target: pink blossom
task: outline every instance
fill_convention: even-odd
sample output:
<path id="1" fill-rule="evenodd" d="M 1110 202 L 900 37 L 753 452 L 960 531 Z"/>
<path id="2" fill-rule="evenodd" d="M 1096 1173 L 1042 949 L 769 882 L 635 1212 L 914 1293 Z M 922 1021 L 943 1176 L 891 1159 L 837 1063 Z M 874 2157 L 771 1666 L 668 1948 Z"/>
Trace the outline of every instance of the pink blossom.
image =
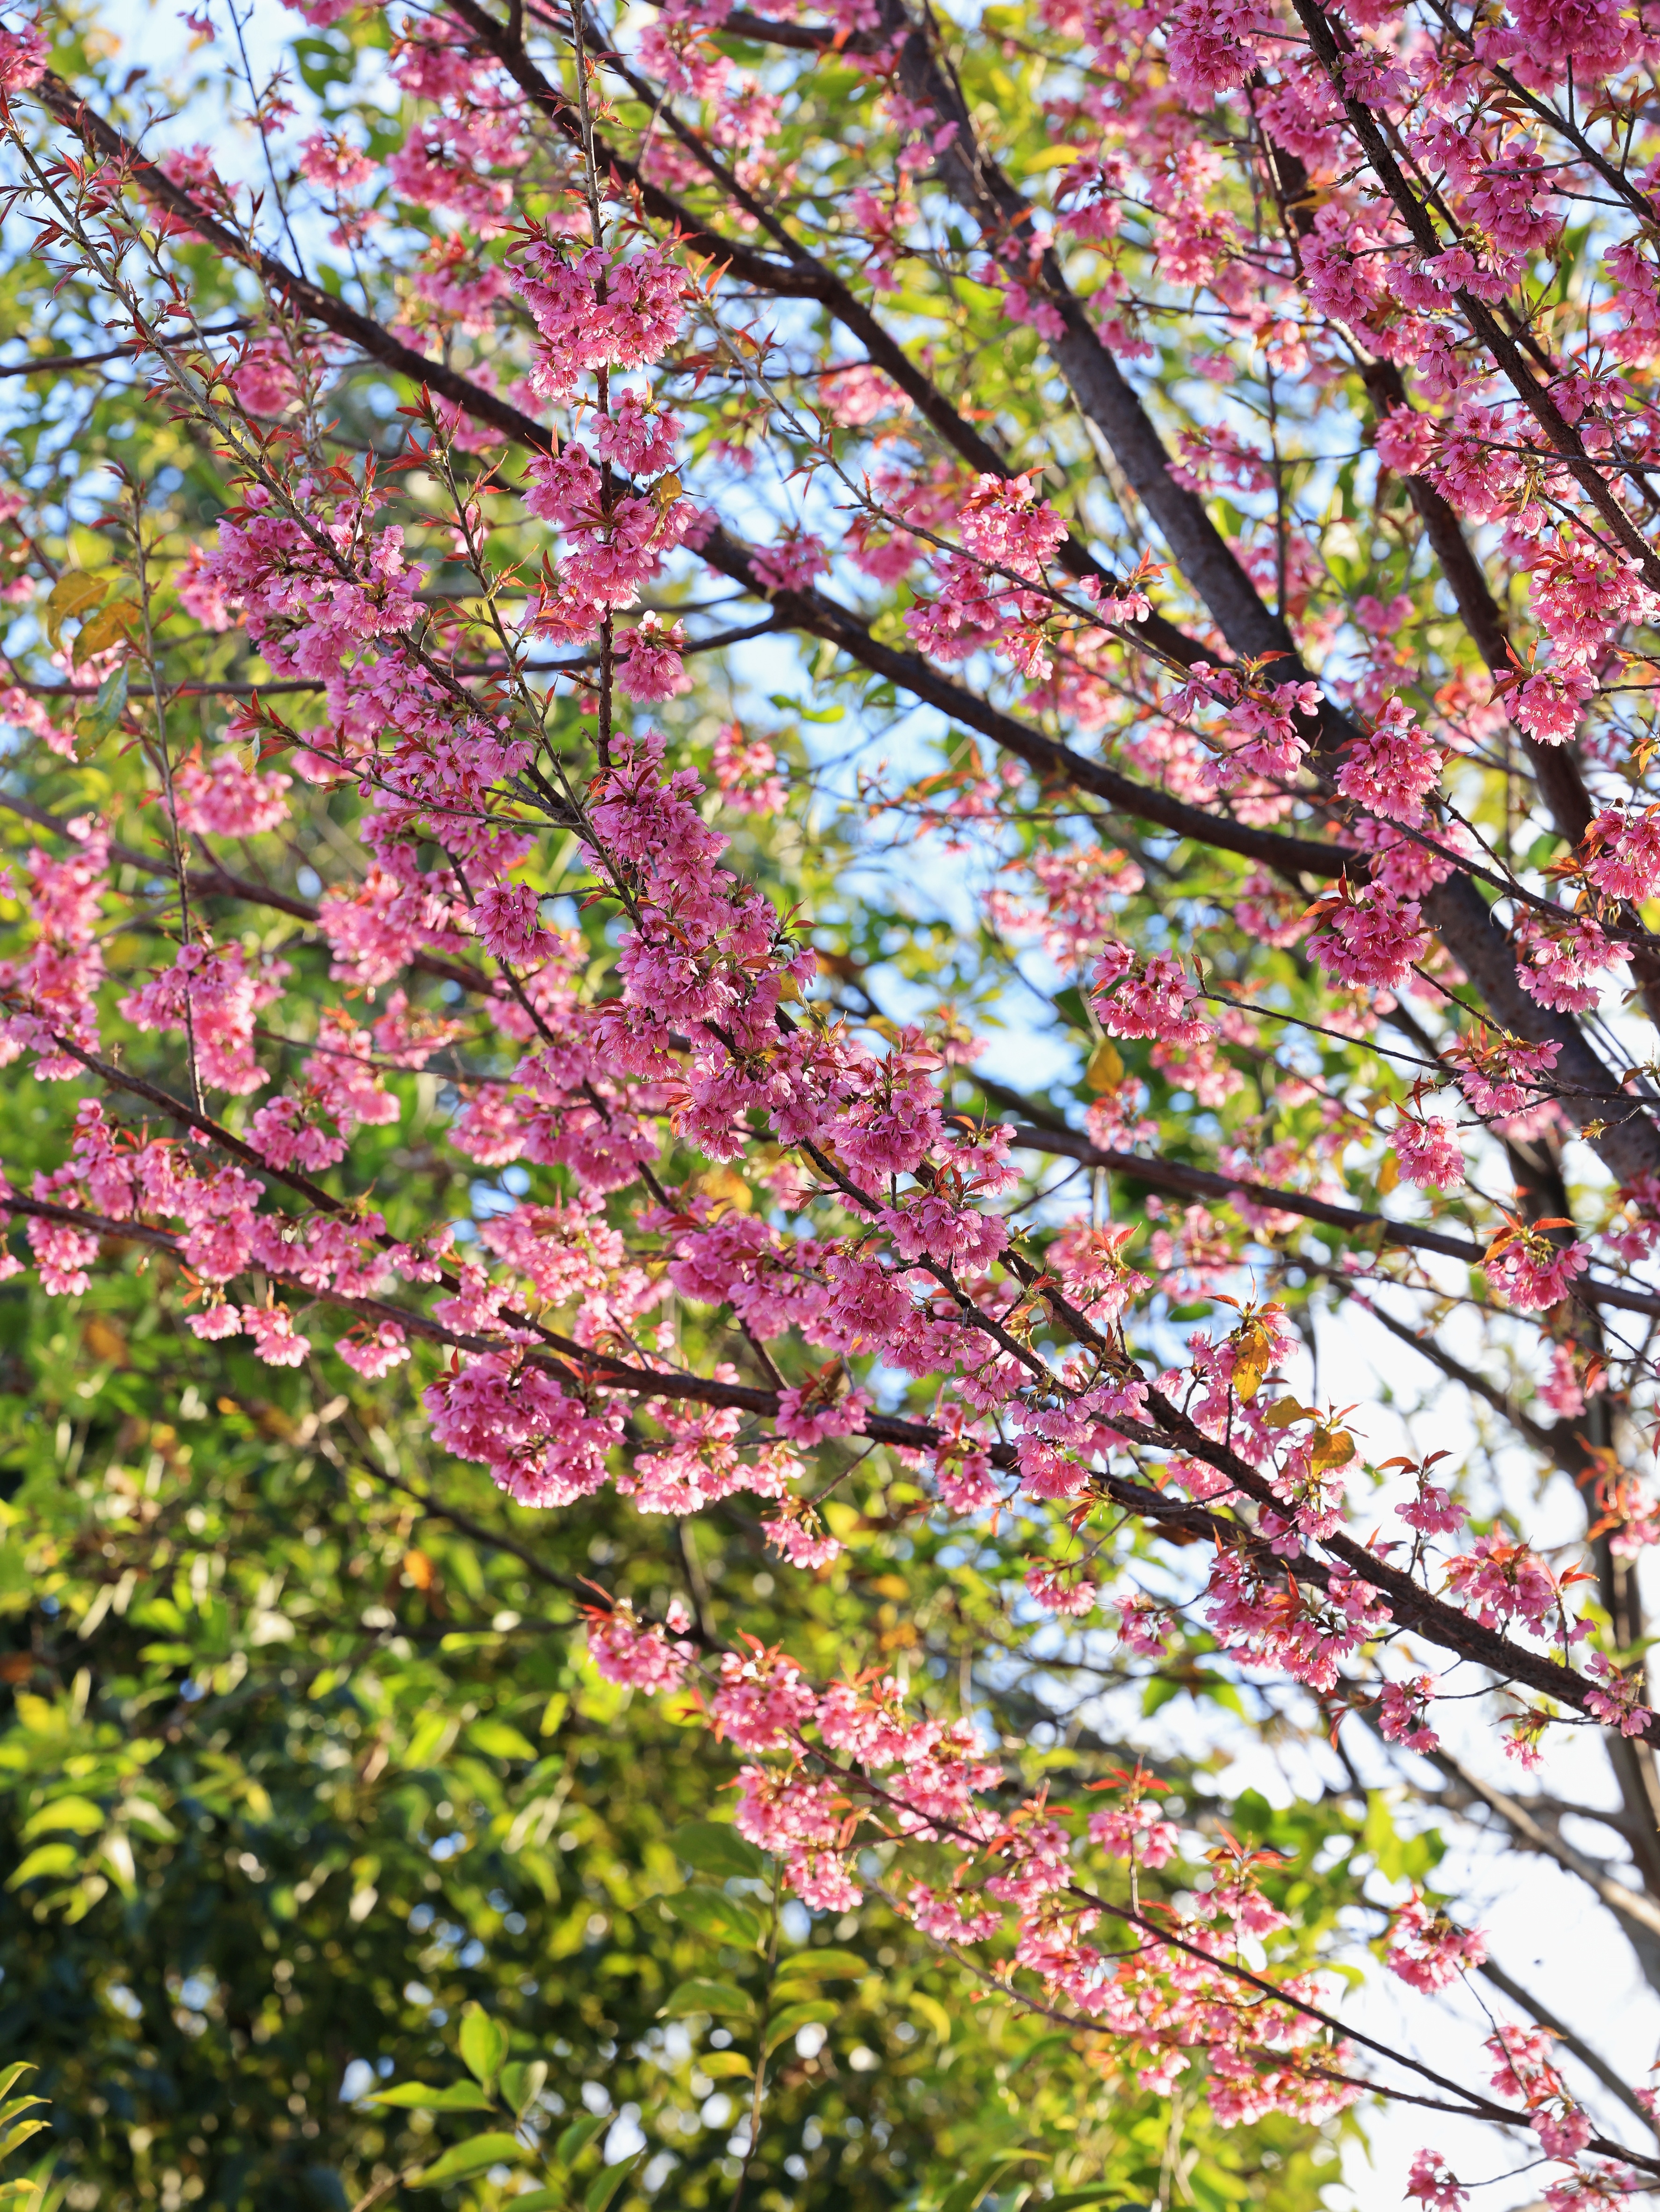
<path id="1" fill-rule="evenodd" d="M 292 1316 L 285 1305 L 271 1305 L 261 1307 L 244 1306 L 241 1310 L 242 1329 L 253 1339 L 257 1355 L 267 1364 L 276 1366 L 299 1367 L 311 1349 L 310 1340 L 294 1327 Z"/>
<path id="2" fill-rule="evenodd" d="M 1436 425 L 1432 420 L 1403 406 L 1395 406 L 1381 420 L 1375 434 L 1375 443 L 1380 459 L 1389 467 L 1404 477 L 1422 473 L 1436 448 Z"/>
<path id="3" fill-rule="evenodd" d="M 1402 701 L 1391 697 L 1374 728 L 1351 745 L 1337 779 L 1338 789 L 1376 815 L 1415 825 L 1424 820 L 1424 799 L 1439 781 L 1443 756 L 1419 726 Z"/>
<path id="4" fill-rule="evenodd" d="M 816 1571 L 831 1565 L 842 1553 L 843 1545 L 826 1533 L 812 1508 L 800 1500 L 787 1500 L 778 1511 L 763 1520 L 761 1526 L 767 1544 L 802 1570 Z"/>
<path id="5" fill-rule="evenodd" d="M 1519 954 L 1517 974 L 1523 988 L 1541 1004 L 1558 1012 L 1585 1012 L 1598 1005 L 1603 986 L 1595 979 L 1611 968 L 1629 966 L 1629 957 L 1621 946 L 1609 939 L 1593 920 L 1583 915 L 1556 923 L 1528 908 L 1518 915 L 1512 933 Z"/>
<path id="6" fill-rule="evenodd" d="M 1148 1870 L 1156 1870 L 1171 1861 L 1179 1848 L 1180 1836 L 1176 1825 L 1161 1816 L 1156 1802 L 1145 1798 L 1094 1813 L 1088 1820 L 1088 1834 L 1094 1843 L 1114 1856 L 1132 1857 Z"/>
<path id="7" fill-rule="evenodd" d="M 373 163 L 367 155 L 335 133 L 317 133 L 303 141 L 298 149 L 300 170 L 310 181 L 336 192 L 353 191 L 364 183 L 373 173 Z"/>
<path id="8" fill-rule="evenodd" d="M 277 771 L 261 775 L 244 766 L 234 752 L 227 749 L 217 754 L 208 769 L 193 761 L 185 761 L 174 771 L 173 778 L 180 827 L 190 830 L 228 836 L 252 836 L 266 833 L 287 819 L 290 810 L 282 794 L 291 787 L 291 778 Z"/>
<path id="9" fill-rule="evenodd" d="M 663 1624 L 653 1623 L 642 1628 L 627 1601 L 621 1601 L 609 1612 L 596 1607 L 586 1607 L 588 1651 L 604 1680 L 657 1694 L 678 1689 L 696 1654 L 695 1646 L 678 1634 L 672 1637 Z M 683 1628 L 688 1625 L 683 1614 L 678 1625 Z"/>
<path id="10" fill-rule="evenodd" d="M 1446 1986 L 1487 1958 L 1484 1931 L 1458 1929 L 1438 1910 L 1432 1911 L 1415 1887 L 1410 1899 L 1395 1914 L 1384 1961 L 1393 1972 L 1415 1988 L 1432 1993 Z"/>
<path id="11" fill-rule="evenodd" d="M 1465 1181 L 1463 1156 L 1456 1126 L 1443 1117 L 1429 1116 L 1420 1121 L 1404 1111 L 1389 1139 L 1402 1177 L 1421 1188 L 1456 1189 Z"/>
<path id="12" fill-rule="evenodd" d="M 722 725 L 714 741 L 713 771 L 725 805 L 735 811 L 749 814 L 773 814 L 781 811 L 785 800 L 784 785 L 775 772 L 778 759 L 772 747 L 763 738 L 745 738 L 740 725 L 735 722 Z"/>
<path id="13" fill-rule="evenodd" d="M 964 544 L 981 560 L 1031 580 L 1039 575 L 1066 535 L 1066 520 L 1046 504 L 1036 504 L 1035 478 L 1029 476 L 1002 477 L 982 475 L 958 513 L 958 526 Z"/>
<path id="14" fill-rule="evenodd" d="M 669 466 L 682 427 L 677 416 L 648 405 L 631 387 L 615 394 L 610 413 L 599 419 L 595 426 L 595 444 L 599 458 L 614 461 L 631 476 L 653 476 Z"/>
<path id="15" fill-rule="evenodd" d="M 1433 1693 L 1433 1684 L 1428 1676 L 1418 1676 L 1407 1682 L 1387 1681 L 1381 1691 L 1379 1729 L 1387 1741 L 1403 1743 L 1407 1748 L 1428 1755 L 1439 1747 L 1439 1736 L 1426 1719 L 1427 1705 Z"/>
<path id="16" fill-rule="evenodd" d="M 1499 1627 L 1517 1617 L 1535 1632 L 1542 1632 L 1560 1603 L 1556 1582 L 1548 1565 L 1527 1546 L 1493 1530 L 1478 1538 L 1472 1552 L 1452 1558 L 1447 1566 L 1448 1586 L 1470 1607 L 1483 1626 Z"/>
<path id="17" fill-rule="evenodd" d="M 1641 1686 L 1639 1677 L 1620 1673 L 1602 1651 L 1593 1651 L 1587 1662 L 1587 1671 L 1596 1679 L 1597 1686 L 1586 1692 L 1586 1709 L 1596 1717 L 1628 1739 L 1643 1736 L 1654 1716 L 1640 1701 Z"/>
<path id="18" fill-rule="evenodd" d="M 1215 94 L 1243 83 L 1256 65 L 1254 35 L 1259 25 L 1259 11 L 1246 0 L 1183 0 L 1165 34 L 1165 51 L 1173 83 L 1182 98 L 1201 110 L 1211 105 Z"/>
<path id="19" fill-rule="evenodd" d="M 1029 1594 L 1045 1612 L 1067 1617 L 1083 1618 L 1094 1610 L 1098 1595 L 1098 1586 L 1086 1577 L 1044 1563 L 1035 1564 L 1027 1570 L 1024 1583 Z"/>
<path id="20" fill-rule="evenodd" d="M 1325 921 L 1326 927 L 1309 939 L 1310 953 L 1344 984 L 1369 988 L 1394 989 L 1404 982 L 1413 963 L 1424 958 L 1430 944 L 1428 931 L 1421 927 L 1417 901 L 1396 901 L 1376 885 L 1357 893 L 1350 889 L 1317 902 L 1313 913 Z"/>
<path id="21" fill-rule="evenodd" d="M 813 1445 L 827 1438 L 864 1432 L 872 1403 L 865 1391 L 842 1389 L 841 1395 L 835 1395 L 846 1381 L 837 1370 L 827 1382 L 823 1377 L 811 1384 L 789 1387 L 781 1393 L 775 1422 L 779 1432 L 802 1445 Z"/>
<path id="22" fill-rule="evenodd" d="M 770 545 L 756 549 L 750 562 L 760 586 L 768 592 L 798 592 L 808 590 L 817 577 L 829 571 L 829 558 L 824 542 L 814 535 L 797 532 Z"/>
<path id="23" fill-rule="evenodd" d="M 1515 1309 L 1524 1311 L 1546 1310 L 1560 1303 L 1567 1294 L 1574 1279 L 1586 1270 L 1590 1255 L 1590 1247 L 1576 1239 L 1559 1247 L 1541 1231 L 1517 1229 L 1503 1232 L 1489 1249 L 1484 1261 L 1484 1272 L 1493 1290 Z"/>
<path id="24" fill-rule="evenodd" d="M 186 1316 L 186 1324 L 199 1340 L 222 1340 L 242 1332 L 243 1322 L 241 1310 L 228 1300 L 219 1299 Z"/>
<path id="25" fill-rule="evenodd" d="M 1584 705 L 1596 694 L 1596 680 L 1581 669 L 1550 667 L 1530 673 L 1509 696 L 1510 710 L 1517 725 L 1539 743 L 1554 744 L 1566 743 L 1573 735 Z"/>
<path id="26" fill-rule="evenodd" d="M 936 1461 L 935 1483 L 942 1503 L 951 1511 L 966 1516 L 999 1501 L 1003 1492 L 983 1451 L 969 1450 L 949 1455 L 942 1454 Z"/>
<path id="27" fill-rule="evenodd" d="M 0 26 L 0 91 L 9 92 L 26 90 L 39 82 L 46 70 L 50 52 L 49 44 L 39 26 L 28 24 L 15 31 Z"/>
<path id="28" fill-rule="evenodd" d="M 188 1006 L 190 1033 L 204 1086 L 241 1096 L 259 1087 L 269 1079 L 252 1054 L 255 1015 L 275 1000 L 289 970 L 286 962 L 269 957 L 252 963 L 240 943 L 221 947 L 204 938 L 181 945 L 172 968 L 128 994 L 120 1001 L 122 1013 L 140 1030 L 185 1031 Z"/>
<path id="29" fill-rule="evenodd" d="M 410 1357 L 402 1325 L 386 1320 L 369 1328 L 366 1325 L 364 1334 L 337 1340 L 334 1348 L 343 1360 L 367 1380 L 378 1381 Z"/>
<path id="30" fill-rule="evenodd" d="M 1425 2212 L 1466 2212 L 1470 2198 L 1438 2151 L 1421 2148 L 1414 2158 L 1406 2194 L 1425 2208 Z"/>
<path id="31" fill-rule="evenodd" d="M 540 923 L 538 895 L 524 883 L 499 883 L 488 885 L 479 892 L 474 911 L 475 927 L 489 953 L 509 965 L 527 965 L 553 951 L 554 939 Z"/>
<path id="32" fill-rule="evenodd" d="M 618 632 L 616 643 L 617 685 L 624 696 L 640 703 L 653 703 L 685 693 L 691 689 L 691 679 L 685 672 L 681 658 L 685 641 L 681 626 L 677 623 L 665 628 L 654 612 L 648 611 L 634 628 Z"/>
<path id="33" fill-rule="evenodd" d="M 1592 818 L 1583 841 L 1583 848 L 1588 854 L 1585 873 L 1590 883 L 1609 897 L 1639 903 L 1650 897 L 1660 881 L 1660 805 L 1639 811 L 1615 807 L 1604 808 Z"/>
<path id="34" fill-rule="evenodd" d="M 1102 1025 L 1113 1036 L 1128 1038 L 1149 1037 L 1177 1046 L 1195 1045 L 1209 1033 L 1206 1021 L 1189 1011 L 1199 993 L 1177 961 L 1162 952 L 1138 963 L 1122 946 L 1113 946 L 1099 960 L 1093 973 Z"/>
<path id="35" fill-rule="evenodd" d="M 74 1229 L 70 1224 L 32 1216 L 26 1220 L 25 1231 L 39 1268 L 41 1285 L 48 1296 L 80 1297 L 90 1287 L 89 1269 L 98 1258 L 99 1241 L 96 1236 Z"/>
<path id="36" fill-rule="evenodd" d="M 721 1686 L 710 1703 L 711 1720 L 718 1735 L 728 1737 L 746 1753 L 772 1750 L 787 1743 L 816 1713 L 818 1699 L 798 1663 L 775 1649 L 768 1650 L 752 1638 L 744 1637 L 749 1654 L 725 1653 L 721 1660 Z"/>

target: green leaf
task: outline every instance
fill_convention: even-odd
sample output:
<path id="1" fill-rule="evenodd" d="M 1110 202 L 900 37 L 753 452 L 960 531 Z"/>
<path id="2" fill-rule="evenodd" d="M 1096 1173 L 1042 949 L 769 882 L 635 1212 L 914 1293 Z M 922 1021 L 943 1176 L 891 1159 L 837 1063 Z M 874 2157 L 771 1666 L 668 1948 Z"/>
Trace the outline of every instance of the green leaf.
<path id="1" fill-rule="evenodd" d="M 694 1978 L 681 1984 L 672 1991 L 662 2010 L 663 2016 L 679 2017 L 699 2012 L 736 2017 L 746 2017 L 752 2012 L 751 2000 L 736 1985 L 720 1980 Z"/>
<path id="2" fill-rule="evenodd" d="M 125 661 L 107 673 L 100 683 L 93 708 L 81 718 L 80 728 L 96 744 L 119 723 L 128 699 L 128 668 Z"/>
<path id="3" fill-rule="evenodd" d="M 597 2134 L 610 2125 L 612 2116 L 608 2112 L 604 2114 L 585 2113 L 569 2124 L 560 2134 L 556 2145 L 555 2155 L 561 2165 L 570 2166 Z"/>
<path id="4" fill-rule="evenodd" d="M 417 1770 L 429 1766 L 442 1757 L 453 1741 L 457 1732 L 457 1723 L 441 1710 L 426 1711 L 413 1727 L 403 1762 L 409 1769 Z"/>
<path id="5" fill-rule="evenodd" d="M 0 2098 L 4 2097 L 25 2074 L 36 2070 L 34 2062 L 17 2061 L 9 2063 L 0 2073 Z"/>
<path id="6" fill-rule="evenodd" d="M 1250 2201 L 1251 2186 L 1240 2177 L 1208 2159 L 1195 2168 L 1189 2177 L 1189 2186 L 1195 2203 L 1210 2212 L 1224 2212 L 1224 2208 Z"/>
<path id="7" fill-rule="evenodd" d="M 549 2069 L 548 2062 L 538 2059 L 532 2062 L 518 2062 L 502 2068 L 499 2086 L 501 2094 L 515 2113 L 521 2113 L 545 2085 Z"/>
<path id="8" fill-rule="evenodd" d="M 1045 2051 L 1052 2052 L 1071 2048 L 1073 2038 L 1069 2031 L 1053 2031 L 1039 2036 L 1012 2059 L 1012 2066 L 1024 2069 Z"/>
<path id="9" fill-rule="evenodd" d="M 435 2111 L 474 2111 L 492 2109 L 492 2100 L 473 2083 L 459 2082 L 435 2087 L 418 2082 L 406 2082 L 372 2094 L 363 2101 L 399 2108 Z"/>
<path id="10" fill-rule="evenodd" d="M 826 1948 L 794 1952 L 779 1964 L 778 1979 L 811 1975 L 821 1978 L 861 1978 L 875 1971 L 870 1961 L 844 1949 Z"/>
<path id="11" fill-rule="evenodd" d="M 6 2158 L 23 2143 L 46 2129 L 49 2124 L 46 2119 L 23 2119 L 0 2135 L 0 2160 Z"/>
<path id="12" fill-rule="evenodd" d="M 672 1917 L 702 1935 L 750 1948 L 757 1945 L 763 1932 L 761 1917 L 748 1903 L 708 1887 L 697 1886 L 663 1899 Z"/>
<path id="13" fill-rule="evenodd" d="M 135 1795 L 124 1799 L 123 1810 L 130 1826 L 136 1823 L 164 1840 L 171 1840 L 177 1837 L 179 1831 L 161 1808 L 145 1797 Z"/>
<path id="14" fill-rule="evenodd" d="M 715 1823 L 693 1822 L 677 1830 L 670 1839 L 676 1854 L 698 1871 L 722 1878 L 763 1876 L 764 1870 L 763 1856 L 733 1828 Z"/>
<path id="15" fill-rule="evenodd" d="M 1080 2212 L 1084 2207 L 1110 2204 L 1124 2208 L 1124 2212 L 1133 2212 L 1128 2201 L 1123 2197 L 1122 2185 L 1110 2185 L 1104 2182 L 1075 2191 L 1061 2193 L 1044 2202 L 1044 2212 Z"/>
<path id="16" fill-rule="evenodd" d="M 476 2002 L 470 2002 L 464 2009 L 458 2041 L 462 2059 L 476 2079 L 487 2088 L 493 2083 L 510 2045 L 508 2030 Z"/>
<path id="17" fill-rule="evenodd" d="M 631 2160 L 626 2163 L 603 2169 L 590 2182 L 583 2200 L 585 2212 L 605 2212 L 623 2183 L 635 2169 L 638 2160 Z"/>
<path id="18" fill-rule="evenodd" d="M 1006 2156 L 982 2167 L 977 2175 L 958 2183 L 942 2201 L 938 2212 L 973 2212 L 982 2198 L 1009 2173 L 1018 2164 L 1038 2156 L 1038 2153 L 1021 2153 Z"/>
<path id="19" fill-rule="evenodd" d="M 8 1880 L 7 1887 L 15 1888 L 44 1875 L 61 1875 L 70 1871 L 79 1863 L 80 1855 L 76 1846 L 67 1842 L 42 1844 L 27 1855 Z"/>
<path id="20" fill-rule="evenodd" d="M 490 2132 L 452 2147 L 414 2179 L 413 2185 L 421 2188 L 433 2187 L 474 2174 L 495 2164 L 523 2164 L 527 2154 L 515 2136 L 503 2132 Z"/>
<path id="21" fill-rule="evenodd" d="M 66 1830 L 82 1836 L 100 1832 L 106 1822 L 106 1810 L 86 1797 L 70 1795 L 49 1802 L 26 1822 L 21 1832 L 24 1840 L 32 1840 L 36 1835 L 55 1830 Z"/>
<path id="22" fill-rule="evenodd" d="M 466 1730 L 465 1740 L 469 1747 L 492 1759 L 514 1759 L 534 1761 L 540 1754 L 520 1730 L 505 1721 L 491 1717 L 473 1722 Z"/>
<path id="23" fill-rule="evenodd" d="M 835 2001 L 819 1998 L 787 2005 L 773 2018 L 768 2026 L 766 2048 L 769 2053 L 802 2027 L 814 2023 L 828 2023 L 835 2019 L 842 2008 Z"/>
<path id="24" fill-rule="evenodd" d="M 549 2187 L 513 2196 L 506 2201 L 512 2212 L 567 2212 L 571 2202 L 568 2191 L 561 2187 Z"/>

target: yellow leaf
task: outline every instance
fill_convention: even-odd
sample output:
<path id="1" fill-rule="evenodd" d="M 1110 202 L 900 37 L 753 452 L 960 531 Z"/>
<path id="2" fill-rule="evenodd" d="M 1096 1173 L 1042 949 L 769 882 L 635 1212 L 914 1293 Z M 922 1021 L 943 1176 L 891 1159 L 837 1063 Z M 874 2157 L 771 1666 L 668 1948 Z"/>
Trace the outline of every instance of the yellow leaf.
<path id="1" fill-rule="evenodd" d="M 119 1328 L 103 1316 L 93 1314 L 83 1322 L 82 1334 L 83 1345 L 94 1359 L 119 1367 L 125 1367 L 129 1363 L 126 1340 Z"/>
<path id="2" fill-rule="evenodd" d="M 55 649 L 61 643 L 61 626 L 64 621 L 85 613 L 103 601 L 114 580 L 114 572 L 94 573 L 72 569 L 61 577 L 46 602 L 45 624 L 50 642 Z"/>
<path id="3" fill-rule="evenodd" d="M 1262 1417 L 1264 1426 L 1271 1430 L 1286 1429 L 1297 1420 L 1311 1417 L 1312 1410 L 1303 1406 L 1293 1396 L 1278 1400 Z"/>
<path id="4" fill-rule="evenodd" d="M 730 1165 L 721 1165 L 706 1171 L 696 1179 L 696 1187 L 712 1200 L 727 1204 L 740 1212 L 751 1212 L 754 1203 L 753 1194 L 745 1179 Z"/>
<path id="5" fill-rule="evenodd" d="M 1355 1446 L 1352 1437 L 1347 1431 L 1322 1426 L 1315 1430 L 1310 1455 L 1310 1467 L 1316 1474 L 1338 1469 L 1348 1464 L 1355 1456 Z"/>
<path id="6" fill-rule="evenodd" d="M 1122 1080 L 1125 1071 L 1122 1056 L 1110 1039 L 1104 1037 L 1094 1048 L 1085 1072 L 1085 1085 L 1092 1092 L 1102 1093 L 1116 1089 Z"/>
<path id="7" fill-rule="evenodd" d="M 1387 1194 L 1398 1185 L 1400 1172 L 1398 1158 L 1392 1150 L 1385 1153 L 1378 1170 L 1377 1180 L 1380 1194 Z"/>
<path id="8" fill-rule="evenodd" d="M 1246 1323 L 1234 1340 L 1235 1355 L 1231 1379 L 1235 1392 L 1244 1403 L 1254 1399 L 1267 1374 L 1273 1358 L 1273 1340 L 1261 1323 L 1254 1321 Z"/>
<path id="9" fill-rule="evenodd" d="M 132 638 L 142 626 L 141 611 L 131 601 L 118 599 L 105 605 L 85 623 L 76 640 L 72 657 L 76 667 L 90 657 L 125 640 Z"/>

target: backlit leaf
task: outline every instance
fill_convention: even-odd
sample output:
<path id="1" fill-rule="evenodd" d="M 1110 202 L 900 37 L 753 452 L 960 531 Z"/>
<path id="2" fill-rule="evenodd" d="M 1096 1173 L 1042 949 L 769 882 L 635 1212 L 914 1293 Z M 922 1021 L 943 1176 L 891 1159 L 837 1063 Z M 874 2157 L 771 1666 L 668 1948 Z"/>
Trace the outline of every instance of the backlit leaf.
<path id="1" fill-rule="evenodd" d="M 513 2135 L 492 2131 L 453 2147 L 415 2178 L 414 2187 L 429 2188 L 467 2177 L 497 2164 L 521 2165 L 527 2156 L 525 2149 Z"/>

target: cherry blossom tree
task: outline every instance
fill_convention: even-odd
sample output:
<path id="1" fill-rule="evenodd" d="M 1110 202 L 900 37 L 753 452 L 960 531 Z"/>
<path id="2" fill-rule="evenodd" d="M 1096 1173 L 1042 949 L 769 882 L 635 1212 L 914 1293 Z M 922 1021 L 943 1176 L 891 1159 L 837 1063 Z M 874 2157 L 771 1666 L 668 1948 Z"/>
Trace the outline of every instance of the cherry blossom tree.
<path id="1" fill-rule="evenodd" d="M 1097 2073 L 1237 2124 L 1329 2122 L 1369 2095 L 1426 2107 L 1410 2195 L 1442 2212 L 1468 2202 L 1437 2116 L 1487 2123 L 1555 2211 L 1627 2202 L 1660 2184 L 1645 2053 L 1602 2051 L 1548 2015 L 1426 1880 L 1356 1856 L 1341 1910 L 1309 1913 L 1295 1869 L 1231 1823 L 1228 1787 L 1170 1795 L 1150 1725 L 1164 1692 L 1228 1696 L 1244 1733 L 1295 1736 L 1338 1802 L 1395 1777 L 1437 1818 L 1481 1823 L 1584 1882 L 1660 1988 L 1660 1796 L 1640 1563 L 1660 1528 L 1652 1456 L 1660 1223 L 1660 797 L 1655 784 L 1660 23 L 1615 0 L 1508 0 L 1505 8 L 1053 0 L 944 16 L 893 0 L 747 9 L 680 0 L 607 19 L 541 4 L 301 3 L 274 73 L 217 0 L 188 26 L 243 132 L 201 143 L 78 15 L 11 16 L 0 45 L 13 234 L 40 307 L 9 450 L 4 714 L 15 733 L 1 1044 L 31 1115 L 8 1172 L 9 1272 L 75 1300 L 102 1268 L 151 1269 L 158 1307 L 198 1341 L 421 1410 L 433 1443 L 534 1515 L 580 1519 L 612 1493 L 648 1547 L 678 1523 L 678 1587 L 643 1603 L 598 1580 L 582 1631 L 597 1674 L 707 1731 L 710 1793 L 808 1913 L 834 1920 L 876 1895 L 1004 2006 L 1055 2021 Z M 711 1611 L 696 1546 L 706 1526 L 743 1528 L 788 1590 L 880 1569 L 885 1640 L 838 1675 Z M 1127 1692 L 1148 1723 L 1097 1782 L 1021 1780 L 989 1712 L 1029 1682 L 1037 1728 Z M 1365 1947 L 1419 2001 L 1476 1989 L 1488 2016 L 1455 2073 L 1357 2024 L 1342 1971 Z M 1435 1381 L 1438 1448 L 1380 1453 L 1393 1413 L 1323 1395 L 1319 1376 L 1362 1330 Z M 423 1210 L 367 1170 L 393 1128 L 469 1165 Z M 1552 1774 L 1591 1745 L 1607 1795 L 1585 1808 Z M 85 407 L 115 390 L 123 424 L 88 456 Z M 1603 1859 L 1563 1832 L 1576 1812 L 1602 1823 Z"/>

